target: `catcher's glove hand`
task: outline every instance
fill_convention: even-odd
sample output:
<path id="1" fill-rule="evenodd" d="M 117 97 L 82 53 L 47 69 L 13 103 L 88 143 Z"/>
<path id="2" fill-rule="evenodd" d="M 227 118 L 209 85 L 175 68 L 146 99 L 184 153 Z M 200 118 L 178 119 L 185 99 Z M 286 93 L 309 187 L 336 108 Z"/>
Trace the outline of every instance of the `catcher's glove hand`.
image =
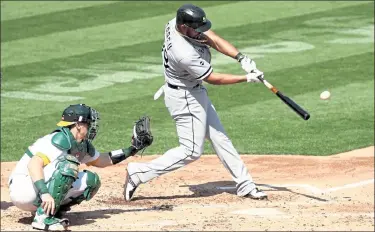
<path id="1" fill-rule="evenodd" d="M 139 151 L 140 150 L 144 149 L 152 144 L 153 140 L 153 138 L 150 127 L 150 119 L 148 116 L 144 116 L 140 118 L 140 119 L 136 121 L 134 126 L 133 129 L 133 133 L 132 146 Z"/>

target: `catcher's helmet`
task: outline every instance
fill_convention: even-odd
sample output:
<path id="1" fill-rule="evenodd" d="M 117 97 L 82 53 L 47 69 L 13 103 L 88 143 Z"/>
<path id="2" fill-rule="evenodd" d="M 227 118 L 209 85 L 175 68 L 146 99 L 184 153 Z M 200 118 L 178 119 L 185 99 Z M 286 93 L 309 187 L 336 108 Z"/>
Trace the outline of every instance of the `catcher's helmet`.
<path id="1" fill-rule="evenodd" d="M 206 17 L 206 15 L 204 11 L 200 7 L 190 4 L 186 4 L 182 6 L 177 10 L 176 21 L 176 23 L 179 25 L 183 24 L 194 29 L 195 31 L 200 32 L 204 32 L 210 29 L 211 27 L 211 23 Z"/>
<path id="2" fill-rule="evenodd" d="M 92 140 L 95 138 L 98 131 L 98 127 L 99 127 L 98 123 L 100 119 L 99 114 L 96 110 L 84 104 L 74 104 L 76 105 L 71 105 L 64 110 L 62 114 L 61 121 L 57 123 L 57 126 L 63 127 L 67 127 L 76 123 L 79 122 L 87 123 L 89 126 L 89 128 L 87 136 L 88 140 Z"/>

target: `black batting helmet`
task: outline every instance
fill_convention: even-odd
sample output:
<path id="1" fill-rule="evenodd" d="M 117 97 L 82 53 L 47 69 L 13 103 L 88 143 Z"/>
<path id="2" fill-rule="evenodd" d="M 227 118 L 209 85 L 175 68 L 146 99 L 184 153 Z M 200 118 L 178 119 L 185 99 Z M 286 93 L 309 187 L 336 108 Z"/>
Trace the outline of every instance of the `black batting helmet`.
<path id="1" fill-rule="evenodd" d="M 179 25 L 184 24 L 189 27 L 193 28 L 195 31 L 200 32 L 204 32 L 210 29 L 211 27 L 211 23 L 206 17 L 204 10 L 197 6 L 190 4 L 186 4 L 182 6 L 177 10 L 176 23 Z"/>

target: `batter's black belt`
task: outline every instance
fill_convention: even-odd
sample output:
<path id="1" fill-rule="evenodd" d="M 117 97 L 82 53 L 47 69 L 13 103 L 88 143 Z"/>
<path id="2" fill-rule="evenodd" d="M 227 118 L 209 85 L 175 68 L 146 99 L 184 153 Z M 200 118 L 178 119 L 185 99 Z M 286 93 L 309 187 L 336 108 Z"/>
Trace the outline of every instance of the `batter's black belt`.
<path id="1" fill-rule="evenodd" d="M 180 89 L 180 87 L 175 85 L 173 85 L 169 83 L 167 83 L 168 87 L 172 88 L 173 89 Z M 198 84 L 191 88 L 195 88 L 200 86 L 199 82 Z"/>

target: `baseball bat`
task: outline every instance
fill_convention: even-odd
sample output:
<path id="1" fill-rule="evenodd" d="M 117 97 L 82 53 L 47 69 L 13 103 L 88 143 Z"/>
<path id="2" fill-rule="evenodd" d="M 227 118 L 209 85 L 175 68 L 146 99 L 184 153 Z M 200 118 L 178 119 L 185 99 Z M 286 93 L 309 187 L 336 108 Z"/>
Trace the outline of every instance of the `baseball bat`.
<path id="1" fill-rule="evenodd" d="M 263 76 L 264 75 L 258 77 L 258 79 L 269 89 L 277 96 L 287 105 L 296 112 L 299 116 L 305 120 L 307 120 L 310 118 L 310 114 L 301 107 L 291 99 L 282 93 L 275 87 L 267 81 L 266 81 Z"/>

